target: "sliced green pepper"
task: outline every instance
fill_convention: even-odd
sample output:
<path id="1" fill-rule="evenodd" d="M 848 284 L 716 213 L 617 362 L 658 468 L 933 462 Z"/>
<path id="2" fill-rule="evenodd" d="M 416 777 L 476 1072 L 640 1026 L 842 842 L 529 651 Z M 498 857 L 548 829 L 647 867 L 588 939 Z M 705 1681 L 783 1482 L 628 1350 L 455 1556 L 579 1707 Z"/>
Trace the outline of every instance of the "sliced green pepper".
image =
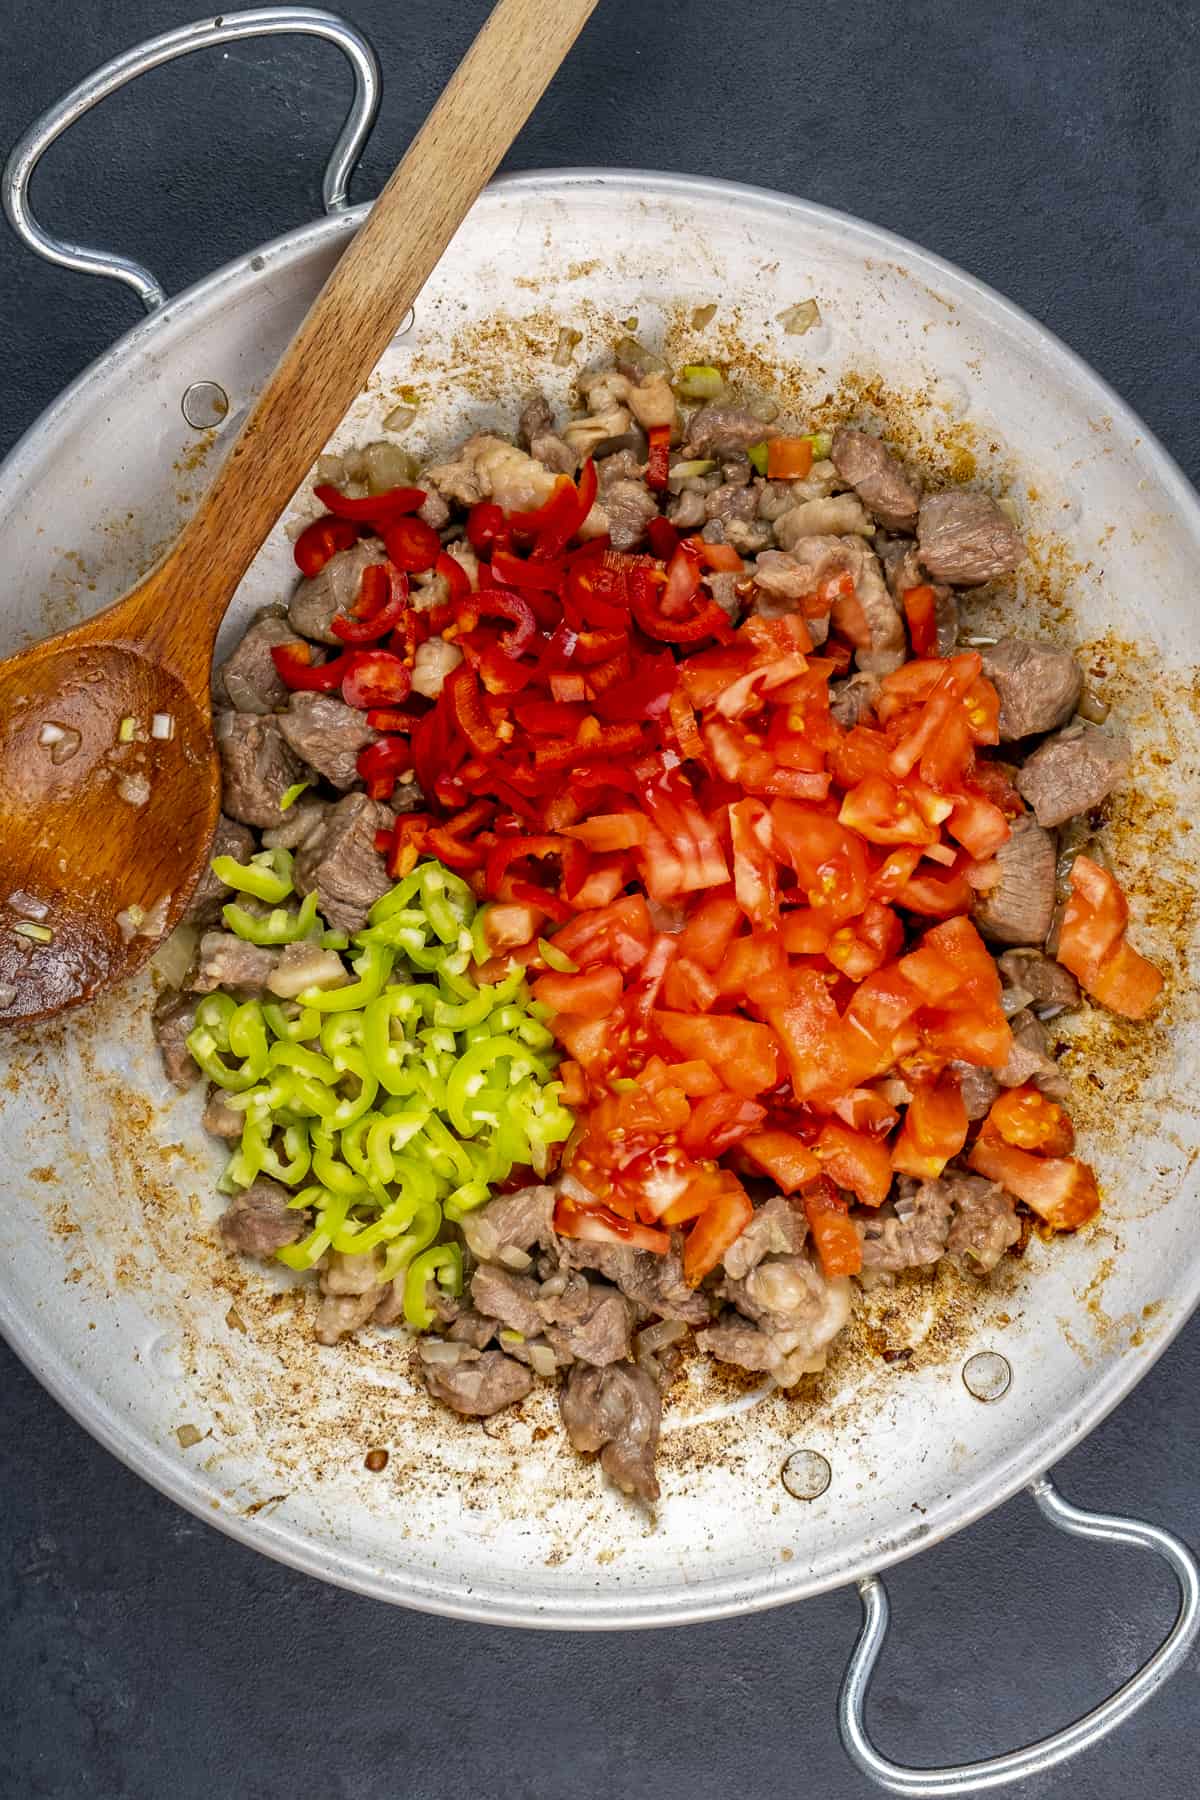
<path id="1" fill-rule="evenodd" d="M 265 918 L 256 917 L 238 904 L 230 904 L 223 907 L 222 916 L 229 930 L 244 940 L 262 946 L 278 946 L 302 940 L 310 934 L 317 923 L 317 899 L 315 891 L 304 898 L 298 911 L 293 913 L 282 907 L 277 907 Z"/>
<path id="2" fill-rule="evenodd" d="M 246 865 L 229 856 L 218 856 L 211 862 L 212 871 L 224 885 L 252 896 L 268 904 L 277 905 L 293 893 L 293 859 L 291 853 L 283 848 L 255 854 Z"/>
<path id="3" fill-rule="evenodd" d="M 405 1279 L 403 1304 L 406 1320 L 415 1331 L 426 1331 L 434 1323 L 436 1315 L 426 1298 L 426 1283 L 435 1277 L 444 1290 L 455 1296 L 462 1292 L 462 1250 L 457 1244 L 442 1244 L 423 1251 L 410 1262 Z"/>

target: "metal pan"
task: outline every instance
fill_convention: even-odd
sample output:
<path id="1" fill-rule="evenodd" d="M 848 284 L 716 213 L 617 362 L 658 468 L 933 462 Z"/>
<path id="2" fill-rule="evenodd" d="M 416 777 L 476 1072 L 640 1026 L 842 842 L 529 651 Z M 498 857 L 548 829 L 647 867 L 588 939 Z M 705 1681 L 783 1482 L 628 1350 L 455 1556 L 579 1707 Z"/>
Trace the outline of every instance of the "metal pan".
<path id="1" fill-rule="evenodd" d="M 108 1447 L 172 1498 L 248 1543 L 313 1574 L 382 1598 L 471 1620 L 584 1629 L 672 1624 L 761 1609 L 858 1580 L 867 1617 L 843 1697 L 842 1733 L 861 1766 L 896 1793 L 966 1793 L 1060 1761 L 1116 1724 L 1183 1660 L 1199 1623 L 1196 1565 L 1180 1543 L 1153 1528 L 1075 1512 L 1043 1473 L 1135 1385 L 1200 1299 L 1194 1226 L 1198 1051 L 1188 821 L 1200 814 L 1200 732 L 1194 703 L 1200 503 L 1170 458 L 1112 391 L 1036 322 L 958 270 L 877 228 L 785 196 L 710 181 L 628 171 L 574 170 L 506 178 L 483 195 L 333 445 L 377 437 L 402 388 L 421 395 L 412 447 L 442 446 L 478 422 L 506 423 L 532 385 L 564 400 L 573 372 L 553 360 L 563 326 L 582 334 L 574 366 L 600 356 L 629 320 L 678 359 L 717 356 L 811 419 L 851 415 L 883 426 L 930 469 L 1010 496 L 1035 550 L 1017 591 L 971 604 L 973 630 L 1026 625 L 1073 641 L 1136 739 L 1137 769 L 1104 834 L 1139 914 L 1139 939 L 1173 969 L 1173 1000 L 1161 1021 L 1135 1030 L 1091 1014 L 1065 1037 L 1080 1125 L 1106 1189 L 1102 1222 L 1075 1239 L 1029 1246 L 982 1287 L 945 1273 L 865 1296 L 849 1343 L 793 1398 L 691 1369 L 668 1402 L 661 1507 L 652 1523 L 566 1447 L 549 1394 L 480 1427 L 451 1419 L 411 1384 L 405 1342 L 384 1332 L 332 1351 L 315 1346 L 303 1290 L 234 1264 L 214 1244 L 213 1156 L 198 1123 L 199 1101 L 166 1088 L 148 1030 L 151 978 L 73 1018 L 0 1044 L 0 1328 L 48 1389 Z M 365 210 L 345 207 L 345 182 L 373 118 L 379 83 L 369 46 L 345 23 L 307 8 L 270 8 L 168 32 L 101 69 L 34 127 L 11 158 L 2 197 L 28 244 L 68 267 L 114 276 L 135 288 L 149 315 L 64 392 L 0 468 L 6 572 L 1 652 L 115 597 L 175 532 L 247 404 Z M 963 1771 L 904 1771 L 871 1749 L 862 1721 L 863 1695 L 887 1617 L 878 1571 L 975 1519 L 1024 1485 L 1063 1529 L 1156 1550 L 1179 1578 L 1181 1612 L 1162 1650 L 1122 1693 L 1057 1739 Z M 37 156 L 68 122 L 141 70 L 208 43 L 291 29 L 338 42 L 356 67 L 356 100 L 325 177 L 326 216 L 250 253 L 172 300 L 138 265 L 50 238 L 32 219 L 26 190 Z M 293 570 L 285 519 L 246 578 L 226 631 L 287 591 Z M 822 322 L 791 336 L 777 315 L 814 295 Z M 384 1475 L 365 1472 L 370 1447 L 389 1449 Z"/>

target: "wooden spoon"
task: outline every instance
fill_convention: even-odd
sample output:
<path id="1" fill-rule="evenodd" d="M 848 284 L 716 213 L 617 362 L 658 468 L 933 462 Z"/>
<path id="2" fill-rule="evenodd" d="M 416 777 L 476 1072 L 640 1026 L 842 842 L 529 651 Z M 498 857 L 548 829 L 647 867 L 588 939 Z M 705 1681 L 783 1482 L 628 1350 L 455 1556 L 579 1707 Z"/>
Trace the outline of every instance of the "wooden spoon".
<path id="1" fill-rule="evenodd" d="M 211 733 L 210 676 L 214 639 L 231 597 L 266 536 L 366 380 L 460 223 L 529 115 L 596 4 L 596 0 L 499 0 L 431 114 L 322 290 L 244 425 L 210 491 L 165 558 L 121 600 L 81 625 L 0 663 L 0 1022 L 36 1018 L 79 1003 L 136 969 L 180 918 L 205 864 L 220 805 L 220 768 Z"/>

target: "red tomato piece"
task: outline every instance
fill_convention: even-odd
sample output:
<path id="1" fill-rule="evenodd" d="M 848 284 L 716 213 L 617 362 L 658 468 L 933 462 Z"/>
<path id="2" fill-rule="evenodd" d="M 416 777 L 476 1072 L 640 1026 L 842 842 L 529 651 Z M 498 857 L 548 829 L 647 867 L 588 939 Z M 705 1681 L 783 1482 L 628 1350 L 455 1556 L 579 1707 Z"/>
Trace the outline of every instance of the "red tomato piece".
<path id="1" fill-rule="evenodd" d="M 616 968 L 597 967 L 576 975 L 551 972 L 539 977 L 532 985 L 533 998 L 557 1012 L 567 1012 L 583 1018 L 608 1018 L 614 1011 L 623 993 L 622 975 Z"/>
<path id="2" fill-rule="evenodd" d="M 913 652 L 918 657 L 935 656 L 937 651 L 936 597 L 933 587 L 928 584 L 921 584 L 903 592 L 902 601 Z"/>
<path id="3" fill-rule="evenodd" d="M 666 1009 L 685 1012 L 707 1012 L 721 996 L 721 988 L 710 972 L 691 958 L 677 954 L 667 969 L 662 988 L 662 998 Z"/>
<path id="4" fill-rule="evenodd" d="M 954 797 L 953 811 L 946 825 L 947 832 L 966 849 L 972 858 L 982 860 L 994 854 L 1011 837 L 1011 826 L 1003 811 L 979 794 L 967 794 Z"/>
<path id="5" fill-rule="evenodd" d="M 892 1167 L 898 1172 L 919 1179 L 932 1179 L 940 1176 L 947 1162 L 961 1151 L 967 1138 L 968 1122 L 958 1079 L 947 1072 L 935 1083 L 915 1083 L 901 1131 L 892 1150 Z"/>
<path id="6" fill-rule="evenodd" d="M 878 1206 L 886 1199 L 892 1185 L 893 1171 L 888 1146 L 877 1138 L 848 1127 L 838 1119 L 829 1119 L 822 1127 L 815 1145 L 815 1153 L 825 1172 L 841 1187 L 851 1190 L 863 1204 Z"/>
<path id="7" fill-rule="evenodd" d="M 1099 1211 L 1099 1196 L 1095 1175 L 1089 1165 L 1073 1157 L 1038 1156 L 1004 1142 L 999 1136 L 988 1131 L 986 1125 L 966 1159 L 972 1170 L 1000 1183 L 1057 1230 L 1075 1230 Z"/>
<path id="8" fill-rule="evenodd" d="M 720 1092 L 700 1100 L 693 1110 L 680 1135 L 680 1145 L 690 1155 L 697 1158 L 717 1158 L 756 1129 L 766 1117 L 766 1109 L 756 1102 L 729 1092 Z"/>
<path id="9" fill-rule="evenodd" d="M 752 1133 L 741 1140 L 740 1151 L 776 1183 L 783 1193 L 792 1194 L 821 1174 L 821 1165 L 815 1154 L 796 1135 L 780 1129 L 770 1128 Z"/>
<path id="10" fill-rule="evenodd" d="M 554 1212 L 554 1229 L 561 1235 L 584 1241 L 615 1244 L 650 1251 L 664 1256 L 670 1249 L 670 1232 L 657 1230 L 621 1216 L 606 1205 L 584 1208 L 560 1194 Z"/>
<path id="11" fill-rule="evenodd" d="M 1005 1090 L 994 1102 L 987 1117 L 986 1128 L 997 1133 L 1007 1143 L 1023 1149 L 1053 1156 L 1070 1154 L 1074 1147 L 1074 1131 L 1072 1123 L 1062 1107 L 1030 1084 Z"/>
<path id="12" fill-rule="evenodd" d="M 609 963 L 626 973 L 640 966 L 649 950 L 654 931 L 646 901 L 641 895 L 628 895 L 591 911 L 580 914 L 562 926 L 555 936 L 555 946 L 583 969 L 599 963 Z"/>
<path id="13" fill-rule="evenodd" d="M 771 835 L 770 816 L 761 801 L 747 798 L 731 806 L 729 813 L 734 871 L 735 898 L 753 926 L 769 928 L 779 923 L 776 865 L 768 847 Z"/>
<path id="14" fill-rule="evenodd" d="M 690 913 L 679 939 L 680 956 L 694 961 L 711 972 L 717 970 L 743 921 L 741 909 L 735 897 L 723 894 L 705 895 Z"/>
<path id="15" fill-rule="evenodd" d="M 794 872 L 811 905 L 828 914 L 833 924 L 860 914 L 867 900 L 870 878 L 866 847 L 861 838 L 829 814 L 785 800 L 778 800 L 770 807 L 776 840 Z"/>
<path id="16" fill-rule="evenodd" d="M 749 1196 L 736 1178 L 724 1171 L 714 1171 L 713 1193 L 706 1208 L 688 1234 L 684 1244 L 683 1263 L 684 1279 L 693 1288 L 718 1264 L 751 1220 L 754 1211 Z"/>
<path id="17" fill-rule="evenodd" d="M 858 1273 L 862 1267 L 862 1245 L 854 1224 L 848 1215 L 848 1203 L 829 1179 L 823 1178 L 806 1188 L 803 1199 L 806 1216 L 823 1272 L 829 1280 Z"/>
<path id="18" fill-rule="evenodd" d="M 1114 877 L 1089 857 L 1077 856 L 1071 870 L 1072 892 L 1062 921 L 1057 959 L 1076 976 L 1086 991 L 1112 1010 L 1132 1018 L 1145 1017 L 1157 1000 L 1165 982 L 1160 970 L 1127 943 L 1125 933 L 1129 915 L 1128 902 Z"/>
<path id="19" fill-rule="evenodd" d="M 707 1061 L 733 1093 L 750 1099 L 778 1084 L 777 1041 L 768 1026 L 748 1019 L 723 1015 L 696 1016 L 658 1009 L 651 1018 L 659 1037 L 685 1057 Z"/>

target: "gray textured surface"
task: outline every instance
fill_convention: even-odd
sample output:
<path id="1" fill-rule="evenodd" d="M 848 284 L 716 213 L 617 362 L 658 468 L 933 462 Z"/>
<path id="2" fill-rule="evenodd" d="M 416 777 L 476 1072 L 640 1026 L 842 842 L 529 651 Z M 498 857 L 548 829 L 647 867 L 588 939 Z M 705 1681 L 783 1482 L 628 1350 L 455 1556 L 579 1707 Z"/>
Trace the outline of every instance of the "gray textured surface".
<path id="1" fill-rule="evenodd" d="M 482 1792 L 516 1800 L 578 1800 L 601 1793 L 685 1800 L 817 1793 L 842 1800 L 873 1792 L 847 1769 L 833 1731 L 835 1689 L 859 1614 L 851 1592 L 760 1618 L 639 1637 L 579 1639 L 464 1627 L 383 1608 L 274 1567 L 172 1507 L 93 1444 L 0 1346 L 5 1411 L 0 1467 L 0 1796 L 273 1800 L 297 1792 L 355 1800 Z M 1193 364 L 1199 333 L 1196 82 L 1200 71 L 1200 17 L 1189 0 L 1021 0 L 1003 8 L 973 0 L 866 0 L 840 10 L 764 0 L 739 24 L 718 0 L 605 1 L 508 162 L 512 168 L 599 161 L 690 170 L 778 186 L 882 222 L 966 266 L 1045 320 L 1119 388 L 1196 480 L 1200 456 Z M 918 1761 L 986 1754 L 1061 1723 L 1119 1681 L 1162 1634 L 1171 1600 L 1167 1579 L 1130 1553 L 1108 1555 L 1052 1537 L 1022 1500 L 890 1576 L 896 1624 L 878 1685 L 873 1724 L 887 1749 Z M 161 70 L 96 113 L 51 154 L 35 197 L 48 224 L 137 254 L 173 289 L 316 211 L 320 166 L 344 104 L 347 77 L 334 50 L 293 39 Z M 1129 1402 L 1058 1470 L 1065 1492 L 1083 1504 L 1142 1513 L 1200 1541 L 1195 1442 L 1200 1329 L 1193 1323 Z M 135 320 L 131 295 L 42 266 L 0 236 L 0 319 L 6 343 L 0 452 L 86 362 Z M 6 0 L 0 77 L 0 133 L 6 140 L 88 69 L 131 41 L 194 16 L 188 0 L 129 0 L 102 6 Z M 354 195 L 376 192 L 485 12 L 484 1 L 356 0 L 352 14 L 375 42 L 386 70 L 384 107 Z M 1104 1750 L 1023 1790 L 1044 1800 L 1184 1799 L 1195 1794 L 1196 1665 Z"/>

